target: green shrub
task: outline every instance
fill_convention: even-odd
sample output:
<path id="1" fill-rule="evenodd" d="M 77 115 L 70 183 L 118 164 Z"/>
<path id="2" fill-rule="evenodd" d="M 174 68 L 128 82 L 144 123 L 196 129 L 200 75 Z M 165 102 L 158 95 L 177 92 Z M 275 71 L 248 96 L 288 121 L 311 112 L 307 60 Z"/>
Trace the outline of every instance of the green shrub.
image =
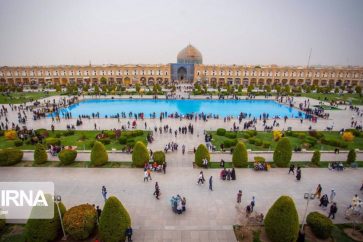
<path id="1" fill-rule="evenodd" d="M 319 150 L 316 150 L 316 152 L 315 150 L 311 159 L 311 162 L 317 166 L 319 166 L 320 160 L 321 155 Z"/>
<path id="2" fill-rule="evenodd" d="M 255 162 L 259 162 L 262 163 L 266 162 L 266 159 L 263 157 L 259 156 L 255 156 L 254 159 Z"/>
<path id="3" fill-rule="evenodd" d="M 354 149 L 351 149 L 351 151 L 350 149 L 347 157 L 347 161 L 345 161 L 349 164 L 354 163 L 356 160 L 356 153 Z"/>
<path id="4" fill-rule="evenodd" d="M 144 164 L 149 162 L 150 158 L 149 153 L 144 143 L 140 141 L 137 141 L 133 149 L 132 156 L 132 162 L 133 166 L 138 167 L 144 167 Z"/>
<path id="5" fill-rule="evenodd" d="M 121 136 L 128 137 L 126 138 L 141 136 L 144 134 L 144 131 L 140 130 L 133 130 L 129 131 L 123 131 L 121 132 Z"/>
<path id="6" fill-rule="evenodd" d="M 76 150 L 72 150 L 64 149 L 58 155 L 58 157 L 62 165 L 67 165 L 72 164 L 75 160 L 77 156 L 77 152 Z"/>
<path id="7" fill-rule="evenodd" d="M 244 131 L 251 137 L 256 136 L 257 135 L 257 131 L 255 130 L 246 130 L 248 131 Z"/>
<path id="8" fill-rule="evenodd" d="M 23 145 L 23 141 L 18 139 L 19 140 L 15 140 L 14 142 L 14 146 L 16 147 L 19 147 Z"/>
<path id="9" fill-rule="evenodd" d="M 271 142 L 263 141 L 262 147 L 265 148 L 269 148 L 271 146 Z"/>
<path id="10" fill-rule="evenodd" d="M 49 134 L 47 130 L 45 129 L 37 129 L 36 131 L 35 129 L 35 134 L 38 136 L 46 137 L 45 138 L 49 136 Z"/>
<path id="11" fill-rule="evenodd" d="M 165 161 L 165 153 L 162 151 L 155 151 L 153 154 L 154 161 L 156 161 L 158 165 L 160 165 L 164 163 Z"/>
<path id="12" fill-rule="evenodd" d="M 248 139 L 248 142 L 251 144 L 255 144 L 256 138 L 252 137 Z"/>
<path id="13" fill-rule="evenodd" d="M 248 163 L 248 156 L 246 147 L 244 143 L 242 142 L 238 142 L 233 152 L 232 158 L 232 162 L 235 167 L 247 167 Z"/>
<path id="14" fill-rule="evenodd" d="M 200 167 L 202 167 L 203 163 L 202 159 L 207 159 L 209 163 L 210 161 L 210 154 L 208 150 L 204 144 L 200 144 L 197 149 L 195 153 L 195 164 Z"/>
<path id="15" fill-rule="evenodd" d="M 88 238 L 93 232 L 96 227 L 96 221 L 97 217 L 95 208 L 89 204 L 83 204 L 71 208 L 65 213 L 63 221 L 65 230 L 67 234 L 71 236 L 75 240 L 84 240 Z"/>
<path id="16" fill-rule="evenodd" d="M 107 163 L 108 161 L 108 154 L 104 146 L 101 142 L 97 141 L 95 141 L 91 152 L 91 164 L 93 164 L 95 166 L 101 166 Z"/>
<path id="17" fill-rule="evenodd" d="M 273 154 L 273 160 L 277 167 L 288 167 L 291 160 L 292 154 L 292 149 L 290 141 L 287 137 L 283 137 L 282 140 L 281 138 L 277 144 L 277 145 Z"/>
<path id="18" fill-rule="evenodd" d="M 63 132 L 63 136 L 71 136 L 75 134 L 75 131 L 73 130 L 67 130 Z"/>
<path id="19" fill-rule="evenodd" d="M 360 132 L 356 129 L 346 129 L 345 132 L 350 132 L 356 137 L 360 137 L 361 136 L 361 132 Z"/>
<path id="20" fill-rule="evenodd" d="M 50 137 L 49 137 L 45 139 L 45 142 L 48 148 L 49 147 L 52 145 L 55 146 L 59 146 L 61 144 L 61 140 L 56 138 Z"/>
<path id="21" fill-rule="evenodd" d="M 243 134 L 242 132 L 242 136 L 244 139 L 248 139 L 252 137 L 247 133 L 245 131 Z"/>
<path id="22" fill-rule="evenodd" d="M 34 152 L 34 164 L 43 164 L 47 162 L 47 158 L 48 158 L 44 145 L 43 145 L 39 143 L 37 144 L 36 144 Z"/>
<path id="23" fill-rule="evenodd" d="M 331 220 L 324 215 L 318 212 L 312 212 L 308 214 L 306 221 L 315 236 L 321 239 L 326 239 L 330 237 L 333 228 L 333 224 Z"/>
<path id="24" fill-rule="evenodd" d="M 296 241 L 297 239 L 299 228 L 299 223 L 298 214 L 294 202 L 291 197 L 287 196 L 282 196 L 277 199 L 267 213 L 264 223 L 265 227 L 266 233 L 271 242 L 287 242 Z"/>
<path id="25" fill-rule="evenodd" d="M 258 146 L 262 146 L 263 142 L 261 139 L 257 138 L 255 138 L 255 145 Z"/>
<path id="26" fill-rule="evenodd" d="M 128 139 L 127 142 L 127 146 L 131 148 L 133 148 L 134 147 L 136 142 L 135 141 L 134 139 Z M 145 144 L 143 141 L 144 145 L 145 145 Z"/>
<path id="27" fill-rule="evenodd" d="M 235 139 L 237 136 L 238 135 L 234 132 L 226 132 L 224 136 L 231 139 Z"/>
<path id="28" fill-rule="evenodd" d="M 55 136 L 57 138 L 61 138 L 61 134 L 60 133 L 56 133 Z"/>
<path id="29" fill-rule="evenodd" d="M 0 166 L 9 166 L 14 165 L 22 161 L 23 156 L 23 152 L 24 151 L 13 148 L 9 148 L 5 149 L 1 149 L 0 152 Z"/>
<path id="30" fill-rule="evenodd" d="M 313 137 L 309 136 L 308 136 L 302 141 L 309 144 L 310 144 L 311 147 L 315 146 L 317 143 L 317 139 Z"/>
<path id="31" fill-rule="evenodd" d="M 348 144 L 346 142 L 335 139 L 330 139 L 322 138 L 321 141 L 322 144 L 324 144 L 337 147 L 343 148 L 347 148 L 348 146 Z"/>
<path id="32" fill-rule="evenodd" d="M 218 131 L 216 133 L 218 134 L 216 135 L 223 136 L 226 134 L 226 129 L 222 128 L 220 128 L 216 130 Z"/>
<path id="33" fill-rule="evenodd" d="M 29 219 L 25 226 L 25 236 L 27 242 L 42 242 L 55 241 L 59 236 L 62 232 L 59 215 L 58 209 L 56 204 L 54 202 L 54 217 L 51 219 Z M 65 206 L 61 203 L 59 203 L 59 208 L 62 216 L 64 216 L 66 210 Z M 31 213 L 35 214 L 43 212 L 39 210 L 39 207 L 33 207 L 32 211 Z M 52 202 L 52 198 L 46 197 L 46 201 Z"/>
<path id="34" fill-rule="evenodd" d="M 119 200 L 116 197 L 112 196 L 107 199 L 101 214 L 99 228 L 100 236 L 102 241 L 112 242 L 125 241 L 125 231 L 131 224 L 131 219 L 127 211 Z"/>
<path id="35" fill-rule="evenodd" d="M 229 148 L 235 146 L 237 144 L 237 140 L 235 139 L 227 139 L 223 141 L 223 144 L 225 148 Z"/>
<path id="36" fill-rule="evenodd" d="M 127 144 L 127 137 L 125 136 L 121 136 L 119 139 L 119 143 L 123 145 Z"/>
<path id="37" fill-rule="evenodd" d="M 111 143 L 111 140 L 108 138 L 104 138 L 106 139 L 100 139 L 99 142 L 104 143 L 102 144 L 107 145 Z"/>

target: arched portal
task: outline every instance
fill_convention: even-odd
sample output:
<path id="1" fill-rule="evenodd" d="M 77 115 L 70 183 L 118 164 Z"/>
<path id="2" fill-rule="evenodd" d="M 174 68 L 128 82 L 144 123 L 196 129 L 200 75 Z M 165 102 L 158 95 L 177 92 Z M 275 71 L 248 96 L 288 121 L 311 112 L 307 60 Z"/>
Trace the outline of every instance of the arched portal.
<path id="1" fill-rule="evenodd" d="M 180 67 L 177 72 L 177 74 L 178 80 L 182 81 L 186 79 L 187 77 L 187 71 L 185 67 Z"/>

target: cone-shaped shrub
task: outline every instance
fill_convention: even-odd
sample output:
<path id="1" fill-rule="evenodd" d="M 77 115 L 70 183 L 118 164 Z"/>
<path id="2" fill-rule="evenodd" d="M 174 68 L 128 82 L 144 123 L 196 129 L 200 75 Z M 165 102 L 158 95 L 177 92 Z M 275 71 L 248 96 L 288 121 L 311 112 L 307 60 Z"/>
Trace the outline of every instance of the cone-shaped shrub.
<path id="1" fill-rule="evenodd" d="M 200 144 L 197 149 L 195 155 L 195 164 L 200 167 L 203 165 L 203 159 L 207 159 L 209 163 L 210 161 L 210 156 L 209 152 L 207 148 L 204 144 Z"/>
<path id="2" fill-rule="evenodd" d="M 165 153 L 162 151 L 155 151 L 153 155 L 153 160 L 157 162 L 158 165 L 164 164 L 162 163 L 165 162 Z"/>
<path id="3" fill-rule="evenodd" d="M 348 154 L 347 159 L 347 163 L 350 164 L 355 162 L 356 160 L 356 153 L 354 149 L 351 149 Z"/>
<path id="4" fill-rule="evenodd" d="M 273 154 L 273 160 L 277 167 L 288 167 L 291 160 L 292 154 L 292 149 L 290 141 L 287 137 L 283 137 L 285 138 L 280 139 L 277 145 Z"/>
<path id="5" fill-rule="evenodd" d="M 58 155 L 59 160 L 60 160 L 62 165 L 67 165 L 72 164 L 75 160 L 77 156 L 77 152 L 76 150 L 72 150 L 64 149 Z"/>
<path id="6" fill-rule="evenodd" d="M 298 236 L 299 227 L 298 214 L 294 202 L 291 197 L 287 196 L 282 196 L 276 200 L 272 207 L 269 210 L 266 216 L 264 223 L 266 232 L 269 239 L 273 242 L 287 242 L 296 241 Z"/>
<path id="7" fill-rule="evenodd" d="M 54 202 L 54 215 L 53 219 L 29 219 L 26 224 L 25 229 L 26 242 L 44 242 L 53 241 L 57 239 L 62 232 L 61 226 L 58 209 L 56 204 Z M 59 203 L 59 207 L 62 217 L 66 211 L 65 206 L 61 203 Z M 40 213 L 43 211 L 39 210 L 44 208 L 34 207 L 33 208 L 31 213 L 34 214 Z M 52 199 L 46 196 L 46 200 L 49 202 L 53 202 Z"/>
<path id="8" fill-rule="evenodd" d="M 235 167 L 247 167 L 248 165 L 248 156 L 246 147 L 244 143 L 242 142 L 238 142 L 233 152 L 232 161 L 232 162 Z"/>
<path id="9" fill-rule="evenodd" d="M 119 200 L 116 197 L 112 196 L 107 199 L 102 212 L 100 219 L 100 223 L 99 228 L 101 239 L 102 241 L 111 242 L 125 241 L 125 231 L 131 224 L 131 220 L 129 215 L 127 211 Z"/>
<path id="10" fill-rule="evenodd" d="M 331 220 L 329 218 L 322 214 L 318 212 L 311 212 L 307 217 L 306 221 L 309 226 L 314 234 L 316 236 L 321 239 L 326 239 L 330 237 L 333 228 L 333 224 Z"/>
<path id="11" fill-rule="evenodd" d="M 8 149 L 4 149 L 0 150 L 0 166 L 9 166 L 14 165 L 22 161 L 23 155 L 23 151 L 21 150 L 16 149 L 12 148 L 6 148 Z"/>
<path id="12" fill-rule="evenodd" d="M 37 164 L 43 164 L 47 162 L 47 154 L 44 145 L 37 143 L 39 144 L 36 144 L 34 152 L 34 163 Z"/>
<path id="13" fill-rule="evenodd" d="M 312 163 L 318 166 L 319 166 L 320 160 L 321 155 L 319 150 L 315 150 L 317 151 L 314 151 L 311 161 Z"/>
<path id="14" fill-rule="evenodd" d="M 104 145 L 101 142 L 95 141 L 91 152 L 91 164 L 95 166 L 101 166 L 107 163 L 108 161 L 108 154 L 106 150 Z"/>
<path id="15" fill-rule="evenodd" d="M 93 232 L 96 226 L 96 220 L 97 218 L 96 213 L 96 209 L 92 205 L 88 204 L 83 204 L 70 208 L 64 215 L 64 227 L 67 234 L 71 236 L 75 240 L 84 240 L 88 238 Z"/>
<path id="16" fill-rule="evenodd" d="M 144 164 L 149 162 L 150 157 L 149 154 L 149 153 L 144 143 L 140 141 L 137 141 L 135 145 L 133 150 L 132 157 L 132 162 L 133 166 L 138 167 L 144 167 Z"/>

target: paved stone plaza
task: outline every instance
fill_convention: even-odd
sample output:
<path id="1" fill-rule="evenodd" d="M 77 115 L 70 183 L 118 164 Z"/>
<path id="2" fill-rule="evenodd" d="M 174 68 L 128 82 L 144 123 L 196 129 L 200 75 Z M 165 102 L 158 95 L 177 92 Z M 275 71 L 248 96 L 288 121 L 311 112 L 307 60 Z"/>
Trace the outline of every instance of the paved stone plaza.
<path id="1" fill-rule="evenodd" d="M 342 172 L 334 172 L 327 169 L 302 169 L 302 181 L 297 182 L 294 175 L 287 175 L 287 169 L 273 169 L 268 172 L 256 172 L 250 169 L 236 169 L 237 181 L 220 181 L 219 176 L 220 169 L 204 170 L 205 178 L 214 177 L 213 191 L 208 191 L 208 184 L 196 185 L 199 169 L 174 167 L 167 170 L 167 174 L 152 174 L 153 180 L 143 183 L 143 169 L 71 168 L 31 168 L 9 167 L 0 169 L 0 176 L 2 181 L 54 181 L 57 193 L 61 195 L 67 208 L 82 203 L 89 203 L 103 206 L 104 202 L 101 193 L 102 184 L 106 186 L 109 194 L 117 196 L 123 203 L 130 213 L 133 227 L 135 228 L 134 241 L 235 241 L 232 225 L 243 221 L 243 214 L 236 207 L 236 195 L 239 189 L 243 190 L 242 205 L 242 211 L 251 200 L 253 196 L 257 197 L 255 211 L 266 213 L 274 201 L 281 195 L 285 194 L 294 198 L 299 214 L 300 222 L 304 213 L 306 202 L 303 197 L 304 193 L 315 191 L 316 186 L 320 183 L 323 189 L 322 194 L 326 193 L 330 196 L 330 189 L 334 188 L 337 192 L 336 201 L 338 205 L 338 213 L 334 222 L 340 223 L 348 221 L 344 219 L 344 211 L 351 201 L 353 195 L 357 193 L 362 196 L 359 190 L 363 176 L 363 169 L 347 169 Z M 169 199 L 176 194 L 187 197 L 187 211 L 181 215 L 177 215 L 172 212 Z M 328 212 L 319 208 L 319 200 L 311 200 L 308 211 L 317 210 L 326 214 Z M 161 193 L 161 199 L 157 200 L 153 197 L 154 185 L 155 180 L 159 182 Z"/>

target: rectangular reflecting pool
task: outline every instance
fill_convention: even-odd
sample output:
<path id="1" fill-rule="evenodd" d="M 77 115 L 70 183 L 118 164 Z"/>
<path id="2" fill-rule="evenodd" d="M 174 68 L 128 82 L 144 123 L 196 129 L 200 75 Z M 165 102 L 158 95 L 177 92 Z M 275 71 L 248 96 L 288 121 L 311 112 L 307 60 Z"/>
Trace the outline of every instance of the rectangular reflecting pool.
<path id="1" fill-rule="evenodd" d="M 108 117 L 116 115 L 123 112 L 127 114 L 131 112 L 134 113 L 144 113 L 145 118 L 149 118 L 151 114 L 155 113 L 157 118 L 161 112 L 167 112 L 167 114 L 177 113 L 180 115 L 200 113 L 216 115 L 220 117 L 232 116 L 236 117 L 241 113 L 249 114 L 253 117 L 259 118 L 259 115 L 268 114 L 269 119 L 278 116 L 282 119 L 285 115 L 289 118 L 294 118 L 305 117 L 304 113 L 298 110 L 278 103 L 272 100 L 170 100 L 160 99 L 156 100 L 148 99 L 139 100 L 133 99 L 88 99 L 60 110 L 60 114 L 67 112 L 71 112 L 73 117 L 76 118 L 80 115 L 90 115 L 99 113 L 100 117 Z"/>

